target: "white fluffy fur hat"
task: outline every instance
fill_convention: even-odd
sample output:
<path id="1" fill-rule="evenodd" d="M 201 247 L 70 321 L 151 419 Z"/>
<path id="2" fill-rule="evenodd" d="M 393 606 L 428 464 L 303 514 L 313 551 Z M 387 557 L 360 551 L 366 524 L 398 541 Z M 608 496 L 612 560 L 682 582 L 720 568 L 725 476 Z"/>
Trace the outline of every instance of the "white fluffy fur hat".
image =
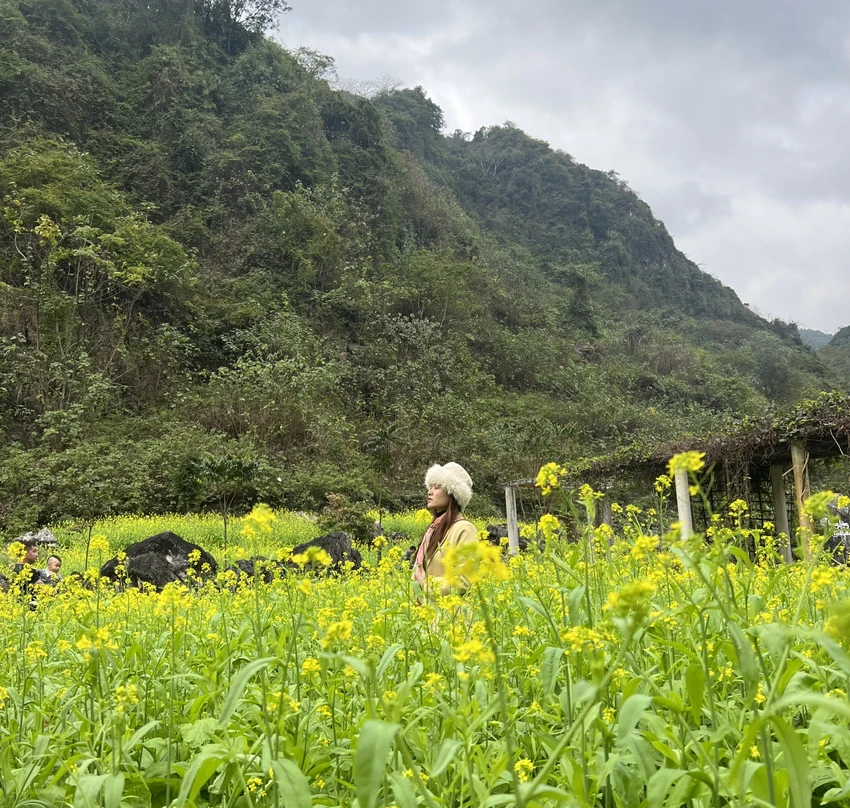
<path id="1" fill-rule="evenodd" d="M 438 486 L 454 497 L 462 510 L 466 508 L 472 496 L 472 479 L 463 467 L 453 461 L 442 466 L 435 464 L 428 469 L 425 479 L 425 487 L 429 489 L 434 486 Z"/>

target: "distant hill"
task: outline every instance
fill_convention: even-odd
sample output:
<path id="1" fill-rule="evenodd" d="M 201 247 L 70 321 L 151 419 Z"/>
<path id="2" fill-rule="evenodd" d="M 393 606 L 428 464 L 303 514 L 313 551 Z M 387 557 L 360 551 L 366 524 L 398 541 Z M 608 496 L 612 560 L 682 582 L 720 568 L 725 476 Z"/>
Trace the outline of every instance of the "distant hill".
<path id="1" fill-rule="evenodd" d="M 482 508 L 505 479 L 531 476 L 541 463 L 609 452 L 620 444 L 657 443 L 815 393 L 831 383 L 828 369 L 802 341 L 795 325 L 757 317 L 726 287 L 683 255 L 653 211 L 614 173 L 591 169 L 509 124 L 445 135 L 442 112 L 419 87 L 366 98 L 332 89 L 324 78 L 332 60 L 308 51 L 288 52 L 264 36 L 250 2 L 120 3 L 114 0 L 0 0 L 0 344 L 0 530 L 10 531 L 62 517 L 89 519 L 104 512 L 156 512 L 264 502 L 318 508 L 330 492 L 395 507 L 419 503 L 423 470 L 433 461 L 459 460 L 471 471 Z"/>
<path id="2" fill-rule="evenodd" d="M 829 370 L 831 378 L 838 387 L 846 391 L 850 391 L 850 325 L 838 330 L 828 343 L 817 349 L 817 356 Z"/>
<path id="3" fill-rule="evenodd" d="M 800 328 L 799 331 L 803 343 L 815 349 L 817 349 L 829 344 L 833 336 L 818 330 Z"/>
<path id="4" fill-rule="evenodd" d="M 830 347 L 837 348 L 850 348 L 850 326 L 846 326 L 841 329 L 833 336 L 828 344 Z"/>

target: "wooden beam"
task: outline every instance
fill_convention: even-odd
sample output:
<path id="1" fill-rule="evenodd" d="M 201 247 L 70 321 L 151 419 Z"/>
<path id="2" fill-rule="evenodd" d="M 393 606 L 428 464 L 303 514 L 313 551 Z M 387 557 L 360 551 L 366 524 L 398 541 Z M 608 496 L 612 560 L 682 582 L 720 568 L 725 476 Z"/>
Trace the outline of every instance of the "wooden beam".
<path id="1" fill-rule="evenodd" d="M 681 536 L 685 539 L 689 538 L 694 534 L 692 512 L 689 488 L 690 484 L 688 473 L 685 469 L 677 469 L 675 473 L 675 482 L 677 503 L 678 519 L 681 525 Z"/>
<path id="2" fill-rule="evenodd" d="M 810 495 L 808 464 L 809 457 L 805 442 L 795 442 L 791 442 L 791 452 L 795 494 L 795 499 L 798 513 L 800 532 L 800 539 L 804 552 L 804 557 L 808 562 L 811 558 L 810 547 L 810 538 L 813 533 L 813 526 L 810 519 L 803 510 L 803 505 Z"/>
<path id="3" fill-rule="evenodd" d="M 506 510 L 509 544 L 509 554 L 514 555 L 518 553 L 519 549 L 519 532 L 516 505 L 516 490 L 514 486 L 509 485 L 505 487 Z"/>
<path id="4" fill-rule="evenodd" d="M 791 535 L 789 523 L 785 489 L 784 474 L 782 465 L 772 464 L 770 468 L 770 475 L 773 498 L 775 528 L 778 537 L 784 534 L 785 539 L 781 540 L 780 549 L 786 562 L 790 563 L 794 560 L 791 545 Z"/>

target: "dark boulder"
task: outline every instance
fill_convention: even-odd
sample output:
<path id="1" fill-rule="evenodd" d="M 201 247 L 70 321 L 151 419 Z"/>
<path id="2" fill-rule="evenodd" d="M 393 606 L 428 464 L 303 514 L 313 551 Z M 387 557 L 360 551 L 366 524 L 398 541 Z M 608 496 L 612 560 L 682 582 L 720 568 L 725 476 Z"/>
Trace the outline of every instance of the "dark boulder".
<path id="1" fill-rule="evenodd" d="M 486 526 L 487 536 L 487 540 L 498 545 L 501 539 L 509 536 L 507 525 L 497 525 L 489 524 Z"/>
<path id="2" fill-rule="evenodd" d="M 827 538 L 824 548 L 830 555 L 830 559 L 833 564 L 848 565 L 850 561 L 850 509 L 837 507 L 837 501 L 828 503 L 827 507 L 837 519 L 832 526 L 832 535 Z M 826 527 L 827 520 L 823 520 L 822 524 Z"/>
<path id="3" fill-rule="evenodd" d="M 142 584 L 151 585 L 159 589 L 172 582 L 187 582 L 190 565 L 200 577 L 206 577 L 216 574 L 217 563 L 211 555 L 200 547 L 185 540 L 173 532 L 167 531 L 128 546 L 124 551 L 127 557 L 124 563 L 126 570 L 125 577 L 129 579 L 131 584 L 138 587 Z M 105 562 L 100 571 L 100 575 L 116 582 L 119 578 L 117 570 L 119 562 L 117 557 Z M 188 556 L 196 551 L 200 554 L 197 562 L 191 563 Z"/>
<path id="4" fill-rule="evenodd" d="M 850 525 L 850 508 L 845 507 L 843 508 L 839 508 L 836 502 L 831 502 L 827 504 L 827 508 L 842 522 L 846 525 Z"/>
<path id="5" fill-rule="evenodd" d="M 179 574 L 176 567 L 160 554 L 151 552 L 138 555 L 128 558 L 125 565 L 127 578 L 133 586 L 139 587 L 142 583 L 152 585 L 159 589 L 170 583 L 186 581 L 186 577 Z M 118 576 L 114 570 L 108 570 L 105 564 L 101 571 L 101 576 L 114 579 Z"/>
<path id="6" fill-rule="evenodd" d="M 509 535 L 507 525 L 494 525 L 490 524 L 486 526 L 487 533 L 486 540 L 492 544 L 496 545 L 500 545 L 503 539 L 507 539 Z M 519 550 L 525 550 L 528 546 L 528 540 L 520 535 L 519 540 Z"/>
<path id="7" fill-rule="evenodd" d="M 315 546 L 325 550 L 331 558 L 332 562 L 329 568 L 333 571 L 340 571 L 347 562 L 351 562 L 354 569 L 359 569 L 362 564 L 362 557 L 360 553 L 352 544 L 351 536 L 347 533 L 341 531 L 337 531 L 316 538 L 295 547 L 292 551 L 292 557 L 307 552 L 309 547 Z"/>
<path id="8" fill-rule="evenodd" d="M 4 594 L 8 592 L 10 587 L 10 582 L 8 578 L 0 572 L 0 593 L 4 593 Z"/>
<path id="9" fill-rule="evenodd" d="M 247 559 L 240 559 L 226 569 L 232 571 L 238 576 L 245 575 L 249 580 L 254 581 L 256 571 L 259 579 L 265 583 L 270 583 L 276 578 L 284 574 L 285 566 L 281 563 L 261 556 Z"/>

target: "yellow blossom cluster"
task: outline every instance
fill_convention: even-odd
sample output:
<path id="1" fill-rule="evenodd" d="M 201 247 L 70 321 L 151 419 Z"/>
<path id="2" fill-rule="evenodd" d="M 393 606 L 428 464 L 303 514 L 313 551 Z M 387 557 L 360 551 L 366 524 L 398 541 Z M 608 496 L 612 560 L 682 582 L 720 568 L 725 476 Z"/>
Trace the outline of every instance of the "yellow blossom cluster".
<path id="1" fill-rule="evenodd" d="M 630 553 L 631 557 L 638 562 L 642 562 L 648 559 L 650 554 L 658 550 L 660 543 L 658 535 L 639 535 L 636 539 Z"/>
<path id="2" fill-rule="evenodd" d="M 562 480 L 566 475 L 566 469 L 555 462 L 550 462 L 541 467 L 536 478 L 535 485 L 540 488 L 543 496 L 547 496 L 560 488 Z"/>
<path id="3" fill-rule="evenodd" d="M 668 464 L 668 471 L 669 477 L 674 478 L 677 471 L 682 470 L 691 474 L 697 473 L 703 469 L 705 464 L 705 453 L 697 451 L 686 451 L 675 455 L 671 458 Z"/>
<path id="4" fill-rule="evenodd" d="M 510 570 L 502 561 L 500 548 L 481 541 L 472 541 L 453 546 L 444 554 L 445 579 L 451 586 L 462 586 L 475 583 L 488 578 L 503 581 L 510 579 Z"/>
<path id="5" fill-rule="evenodd" d="M 453 658 L 459 662 L 472 662 L 476 664 L 486 665 L 493 664 L 495 660 L 492 650 L 479 639 L 473 639 L 460 644 L 453 649 Z"/>
<path id="6" fill-rule="evenodd" d="M 582 625 L 578 625 L 562 629 L 560 633 L 560 640 L 564 645 L 567 652 L 571 654 L 577 654 L 586 651 L 593 651 L 600 650 L 603 646 L 603 636 L 596 630 L 590 627 Z"/>
<path id="7" fill-rule="evenodd" d="M 128 683 L 130 684 L 117 686 L 114 693 L 113 698 L 116 713 L 121 714 L 125 713 L 128 708 L 139 703 L 137 687 L 134 683 Z"/>
<path id="8" fill-rule="evenodd" d="M 305 549 L 303 553 L 292 555 L 290 560 L 294 563 L 302 567 L 309 565 L 313 567 L 326 567 L 331 565 L 333 561 L 327 551 L 320 547 L 312 545 Z"/>
<path id="9" fill-rule="evenodd" d="M 330 623 L 321 642 L 323 648 L 328 648 L 337 643 L 346 642 L 351 639 L 353 624 L 351 620 L 342 620 Z"/>

